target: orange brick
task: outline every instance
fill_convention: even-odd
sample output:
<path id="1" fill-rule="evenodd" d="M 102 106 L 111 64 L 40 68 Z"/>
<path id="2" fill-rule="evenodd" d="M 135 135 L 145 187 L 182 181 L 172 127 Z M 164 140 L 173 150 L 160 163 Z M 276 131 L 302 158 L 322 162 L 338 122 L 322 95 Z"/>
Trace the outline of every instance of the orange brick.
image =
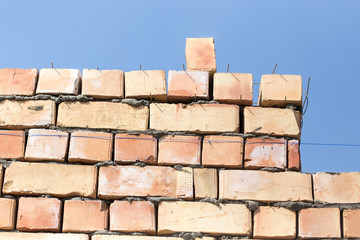
<path id="1" fill-rule="evenodd" d="M 36 85 L 38 77 L 38 69 L 23 69 L 9 68 L 0 69 L 0 95 L 19 95 L 30 96 L 34 95 Z"/>
<path id="2" fill-rule="evenodd" d="M 335 174 L 327 173 L 317 173 L 313 174 L 314 194 L 314 200 L 316 201 L 328 203 L 360 203 L 360 172 L 350 172 L 348 173 L 333 173 Z"/>
<path id="3" fill-rule="evenodd" d="M 359 226 L 360 220 L 360 209 L 348 209 L 343 211 L 343 225 L 344 237 L 347 238 L 360 238 L 360 230 Z"/>
<path id="4" fill-rule="evenodd" d="M 5 100 L 0 102 L 0 127 L 4 128 L 15 129 L 23 129 L 35 127 L 35 128 L 44 127 L 49 127 L 55 125 L 56 109 L 55 102 L 50 100 L 33 100 L 23 101 L 9 100 Z"/>
<path id="5" fill-rule="evenodd" d="M 63 231 L 64 232 L 82 232 L 86 233 L 98 231 L 102 231 L 107 230 L 108 226 L 108 208 L 106 204 L 102 201 L 88 200 L 83 201 L 79 200 L 69 200 L 64 203 Z"/>
<path id="6" fill-rule="evenodd" d="M 125 133 L 119 133 L 115 135 L 115 150 L 114 148 L 115 156 L 115 162 L 120 163 L 133 163 L 138 161 L 147 163 L 148 164 L 157 164 L 157 139 L 150 135 L 146 134 L 132 135 Z"/>
<path id="7" fill-rule="evenodd" d="M 219 199 L 238 200 L 254 200 L 266 202 L 291 201 L 313 201 L 312 190 L 311 175 L 295 172 L 272 172 L 248 170 L 221 170 L 219 173 Z"/>
<path id="8" fill-rule="evenodd" d="M 124 98 L 124 75 L 123 71 L 117 70 L 103 70 L 87 69 L 83 69 L 82 87 L 82 94 L 84 95 L 93 97 L 101 99 L 120 98 Z"/>
<path id="9" fill-rule="evenodd" d="M 34 233 L 14 232 L 0 232 L 0 239 L 13 240 L 89 240 L 89 236 L 85 234 L 79 234 L 59 233 Z"/>
<path id="10" fill-rule="evenodd" d="M 186 38 L 186 46 L 185 50 L 187 70 L 195 70 L 208 71 L 212 73 L 216 72 L 216 62 L 215 51 L 214 38 Z"/>
<path id="11" fill-rule="evenodd" d="M 16 200 L 14 199 L 4 198 L 0 198 L 0 230 L 13 230 L 15 226 L 16 208 Z"/>
<path id="12" fill-rule="evenodd" d="M 192 100 L 205 99 L 205 100 L 209 99 L 209 72 L 193 71 L 176 71 L 170 70 L 168 73 L 168 101 L 188 101 Z"/>
<path id="13" fill-rule="evenodd" d="M 159 138 L 159 146 L 158 165 L 173 165 L 177 164 L 188 165 L 200 165 L 201 146 L 201 142 L 200 137 L 196 136 L 169 135 Z"/>
<path id="14" fill-rule="evenodd" d="M 20 197 L 19 202 L 17 220 L 17 230 L 24 231 L 41 231 L 60 232 L 60 225 L 61 211 L 62 205 L 61 201 L 55 198 L 28 198 Z"/>
<path id="15" fill-rule="evenodd" d="M 0 158 L 9 159 L 21 159 L 24 157 L 25 141 L 25 133 L 22 131 L 14 131 L 0 130 Z"/>
<path id="16" fill-rule="evenodd" d="M 166 237 L 148 236 L 142 236 L 118 235 L 106 235 L 103 234 L 99 235 L 94 235 L 92 236 L 92 240 L 183 240 L 183 238 L 171 237 Z M 205 240 L 207 239 L 202 239 Z"/>
<path id="17" fill-rule="evenodd" d="M 288 168 L 292 170 L 299 171 L 301 171 L 301 167 L 300 152 L 300 142 L 297 140 L 288 140 Z"/>
<path id="18" fill-rule="evenodd" d="M 252 105 L 253 101 L 253 75 L 245 73 L 214 73 L 214 85 L 213 94 L 214 100 L 225 103 L 235 104 L 242 105 Z"/>
<path id="19" fill-rule="evenodd" d="M 295 239 L 296 235 L 296 213 L 292 211 L 285 208 L 274 207 L 266 206 L 260 206 L 255 210 L 254 215 L 254 229 L 253 236 L 254 238 L 275 239 Z"/>
<path id="20" fill-rule="evenodd" d="M 107 161 L 111 161 L 112 152 L 113 144 L 113 135 L 110 133 L 99 132 L 83 131 L 75 131 L 71 133 L 68 162 L 94 163 Z"/>
<path id="21" fill-rule="evenodd" d="M 127 232 L 129 233 L 134 232 L 143 232 L 149 234 L 154 235 L 156 234 L 155 217 L 155 211 L 154 204 L 150 202 L 146 201 L 135 201 L 131 202 L 125 201 L 114 201 L 110 207 L 110 231 L 114 231 Z"/>
<path id="22" fill-rule="evenodd" d="M 218 187 L 217 180 L 218 182 L 217 173 L 217 169 L 205 168 L 199 169 L 201 168 L 197 168 L 193 169 L 194 173 L 194 177 L 195 197 L 196 199 L 207 198 L 217 198 L 218 190 L 217 192 Z"/>
<path id="23" fill-rule="evenodd" d="M 92 197 L 92 198 L 96 197 L 97 169 L 95 166 L 74 165 L 69 165 L 44 163 L 12 162 L 6 170 L 4 179 L 3 190 L 3 194 L 22 195 L 38 195 L 47 194 L 58 197 L 71 197 L 75 196 Z"/>
<path id="24" fill-rule="evenodd" d="M 30 129 L 27 142 L 25 154 L 25 161 L 54 161 L 63 162 L 65 161 L 65 157 L 67 153 L 68 143 L 68 133 L 63 131 L 44 129 Z"/>
<path id="25" fill-rule="evenodd" d="M 179 172 L 173 168 L 169 167 L 145 166 L 147 167 L 129 166 L 107 166 L 105 167 L 100 167 L 99 173 L 98 194 L 99 198 L 112 199 L 116 199 L 129 196 L 138 196 L 142 197 L 153 196 L 158 196 L 180 198 L 189 199 L 193 199 L 193 174 L 191 168 L 182 168 Z"/>
<path id="26" fill-rule="evenodd" d="M 41 68 L 37 87 L 36 94 L 50 94 L 54 95 L 67 94 L 77 95 L 79 92 L 79 88 L 81 80 L 81 74 L 79 70 L 75 69 L 57 69 L 54 68 L 50 69 L 42 69 Z"/>
<path id="27" fill-rule="evenodd" d="M 264 167 L 273 167 L 283 169 L 287 167 L 287 147 L 286 140 L 282 139 L 274 139 L 252 138 L 247 138 L 245 144 L 245 150 L 244 161 L 245 169 L 258 169 Z"/>
<path id="28" fill-rule="evenodd" d="M 299 221 L 298 219 L 299 227 L 298 225 L 299 230 L 298 237 L 302 239 L 325 238 L 341 238 L 340 221 L 340 210 L 337 208 L 310 208 L 308 209 L 303 209 L 299 211 Z"/>

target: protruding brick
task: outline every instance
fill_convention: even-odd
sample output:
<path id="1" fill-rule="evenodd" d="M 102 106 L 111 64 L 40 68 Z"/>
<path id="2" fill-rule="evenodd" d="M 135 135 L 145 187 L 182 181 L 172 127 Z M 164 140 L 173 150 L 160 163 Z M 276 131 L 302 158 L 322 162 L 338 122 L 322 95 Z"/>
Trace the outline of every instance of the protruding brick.
<path id="1" fill-rule="evenodd" d="M 176 71 L 170 70 L 168 73 L 168 101 L 188 101 L 198 99 L 205 99 L 205 100 L 209 99 L 209 72 L 195 71 Z"/>
<path id="2" fill-rule="evenodd" d="M 35 233 L 15 232 L 0 232 L 0 239 L 13 240 L 89 240 L 89 236 L 85 234 L 80 234 L 60 233 Z"/>
<path id="3" fill-rule="evenodd" d="M 214 100 L 225 103 L 235 104 L 244 106 L 245 105 L 252 105 L 253 101 L 253 75 L 245 73 L 214 73 L 214 85 L 213 94 Z"/>
<path id="4" fill-rule="evenodd" d="M 0 130 L 0 158 L 5 159 L 21 159 L 24 157 L 25 141 L 25 135 L 24 131 L 16 131 Z"/>
<path id="5" fill-rule="evenodd" d="M 254 200 L 266 202 L 289 201 L 313 201 L 312 194 L 311 174 L 304 174 L 296 172 L 272 172 L 248 170 L 221 170 L 219 174 L 219 199 L 238 200 Z"/>
<path id="6" fill-rule="evenodd" d="M 217 169 L 207 168 L 193 168 L 194 174 L 195 199 L 208 198 L 217 198 L 218 191 L 218 187 L 217 180 L 218 182 L 217 173 Z"/>
<path id="7" fill-rule="evenodd" d="M 68 165 L 43 163 L 12 162 L 6 170 L 3 187 L 3 194 L 22 195 L 36 195 L 49 194 L 58 197 L 71 197 L 75 196 L 92 197 L 92 198 L 96 197 L 97 168 L 95 166 L 73 165 Z"/>
<path id="8" fill-rule="evenodd" d="M 74 127 L 93 128 L 108 129 L 131 130 L 147 130 L 148 126 L 149 110 L 148 106 L 142 106 L 134 107 L 125 103 L 103 102 L 64 102 L 59 105 L 58 114 L 57 125 L 61 127 Z"/>
<path id="9" fill-rule="evenodd" d="M 121 235 L 106 235 L 100 234 L 102 235 L 94 235 L 92 236 L 92 240 L 181 240 L 184 238 L 170 237 L 166 237 L 148 236 L 139 236 Z"/>
<path id="10" fill-rule="evenodd" d="M 341 238 L 340 211 L 338 208 L 309 208 L 307 209 L 303 209 L 299 211 L 299 219 L 298 221 L 299 225 L 298 227 L 299 231 L 298 235 L 300 239 L 329 238 Z"/>
<path id="11" fill-rule="evenodd" d="M 360 203 L 360 172 L 338 173 L 323 173 L 313 173 L 314 195 L 314 200 L 316 201 L 328 203 Z"/>
<path id="12" fill-rule="evenodd" d="M 144 167 L 132 166 L 107 166 L 105 167 L 100 167 L 98 189 L 98 196 L 107 199 L 116 199 L 128 196 L 140 196 L 144 197 L 151 196 L 158 196 L 191 199 L 193 198 L 193 173 L 191 168 L 182 168 L 180 172 L 170 167 L 166 167 L 148 166 Z"/>
<path id="13" fill-rule="evenodd" d="M 249 235 L 251 231 L 251 213 L 244 204 L 220 204 L 219 206 L 205 202 L 160 202 L 158 212 L 158 234 L 162 235 L 175 233 L 176 232 L 198 232 L 209 233 L 213 235 L 222 235 L 226 234 L 231 235 Z"/>
<path id="14" fill-rule="evenodd" d="M 247 138 L 245 144 L 245 150 L 244 161 L 245 169 L 258 169 L 264 167 L 272 167 L 276 168 L 283 169 L 287 167 L 287 145 L 285 139 L 274 139 L 252 138 Z"/>
<path id="15" fill-rule="evenodd" d="M 114 201 L 110 207 L 110 231 L 114 231 L 127 232 L 129 233 L 134 232 L 143 232 L 152 235 L 156 235 L 155 216 L 155 208 L 153 203 L 148 201 L 135 201 L 131 202 L 125 201 Z"/>
<path id="16" fill-rule="evenodd" d="M 13 230 L 15 226 L 16 208 L 16 200 L 14 199 L 4 198 L 0 198 L 0 230 Z M 0 168 L 0 177 L 1 175 L 1 166 Z M 0 181 L 1 183 L 1 179 Z"/>
<path id="17" fill-rule="evenodd" d="M 296 213 L 292 211 L 285 208 L 274 207 L 266 206 L 260 206 L 255 210 L 254 215 L 254 225 L 253 236 L 254 238 L 275 239 L 295 239 L 296 235 Z"/>
<path id="18" fill-rule="evenodd" d="M 68 143 L 68 133 L 63 131 L 44 129 L 30 129 L 29 132 L 26 149 L 25 156 L 25 161 L 53 161 L 64 162 L 67 153 Z"/>
<path id="19" fill-rule="evenodd" d="M 240 122 L 239 115 L 240 110 L 239 106 L 233 105 L 211 104 L 195 104 L 191 105 L 179 104 L 170 104 L 152 103 L 150 106 L 150 128 L 153 129 L 167 131 L 183 131 L 199 133 L 209 133 L 232 132 L 239 132 L 239 126 Z"/>
<path id="20" fill-rule="evenodd" d="M 125 73 L 125 94 L 126 98 L 145 99 L 155 100 L 162 101 L 166 101 L 166 74 L 164 70 L 150 70 L 142 71 L 134 71 Z"/>
<path id="21" fill-rule="evenodd" d="M 301 116 L 300 112 L 290 109 L 267 108 L 255 107 L 245 107 L 244 112 L 244 133 L 247 134 L 263 135 L 280 136 L 289 137 L 300 138 L 301 130 L 300 128 Z"/>
<path id="22" fill-rule="evenodd" d="M 58 232 L 60 231 L 61 213 L 62 206 L 61 201 L 55 198 L 28 198 L 21 197 L 19 200 L 17 220 L 17 230 L 24 231 L 43 231 Z"/>
<path id="23" fill-rule="evenodd" d="M 77 95 L 79 92 L 79 88 L 81 79 L 81 75 L 80 70 L 76 69 L 59 69 L 53 68 L 51 69 L 41 69 L 40 72 L 38 83 L 36 91 L 36 94 L 50 94 L 54 95 L 67 94 Z"/>
<path id="24" fill-rule="evenodd" d="M 360 230 L 359 226 L 360 220 L 360 209 L 348 209 L 343 211 L 343 227 L 344 237 L 347 238 L 360 238 Z"/>
<path id="25" fill-rule="evenodd" d="M 185 50 L 187 70 L 195 70 L 208 71 L 212 73 L 216 72 L 217 68 L 216 67 L 216 60 L 215 51 L 214 38 L 186 38 L 186 46 Z"/>
<path id="26" fill-rule="evenodd" d="M 5 100 L 0 102 L 0 127 L 4 128 L 15 129 L 37 128 L 42 127 L 49 127 L 55 125 L 56 111 L 55 102 L 50 100 L 31 100 L 23 101 L 9 100 Z"/>
<path id="27" fill-rule="evenodd" d="M 103 201 L 89 200 L 84 201 L 80 200 L 69 200 L 64 203 L 63 229 L 63 232 L 82 232 L 86 233 L 98 231 L 102 231 L 107 230 L 108 226 L 108 207 Z"/>
<path id="28" fill-rule="evenodd" d="M 148 164 L 157 164 L 157 139 L 150 135 L 146 134 L 132 135 L 125 133 L 119 133 L 115 135 L 115 150 L 114 148 L 115 153 L 114 158 L 115 162 L 120 163 L 133 163 L 138 161 L 147 163 Z"/>
<path id="29" fill-rule="evenodd" d="M 159 148 L 158 163 L 161 165 L 174 165 L 178 164 L 187 165 L 200 165 L 201 146 L 201 142 L 200 137 L 196 136 L 169 135 L 159 138 Z"/>
<path id="30" fill-rule="evenodd" d="M 262 76 L 259 90 L 258 103 L 259 106 L 268 107 L 283 107 L 288 104 L 292 104 L 298 106 L 302 106 L 302 79 L 300 75 L 294 75 L 271 74 Z"/>
<path id="31" fill-rule="evenodd" d="M 25 69 L 9 68 L 0 69 L 0 95 L 17 95 L 30 96 L 34 95 L 36 85 L 38 77 L 38 69 Z"/>
<path id="32" fill-rule="evenodd" d="M 288 169 L 289 169 L 297 171 L 301 171 L 301 167 L 300 150 L 300 142 L 297 140 L 288 140 Z"/>

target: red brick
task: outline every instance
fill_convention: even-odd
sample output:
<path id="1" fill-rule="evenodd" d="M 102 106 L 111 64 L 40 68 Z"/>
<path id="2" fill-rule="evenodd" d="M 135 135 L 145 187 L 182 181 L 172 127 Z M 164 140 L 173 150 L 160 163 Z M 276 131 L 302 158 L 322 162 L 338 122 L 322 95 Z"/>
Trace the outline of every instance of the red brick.
<path id="1" fill-rule="evenodd" d="M 25 154 L 25 161 L 54 161 L 63 162 L 65 161 L 65 157 L 67 153 L 68 143 L 68 133 L 63 131 L 44 129 L 30 129 L 27 142 Z"/>
<path id="2" fill-rule="evenodd" d="M 205 168 L 193 168 L 194 174 L 195 199 L 208 198 L 217 198 L 218 192 L 218 186 L 217 182 L 218 180 L 217 173 L 217 169 Z"/>
<path id="3" fill-rule="evenodd" d="M 132 163 L 140 161 L 140 162 L 144 162 L 148 164 L 157 164 L 157 139 L 152 136 L 147 134 L 132 135 L 125 133 L 119 133 L 115 135 L 115 150 L 114 148 L 115 156 L 115 162 L 120 163 Z"/>
<path id="4" fill-rule="evenodd" d="M 34 233 L 14 232 L 0 232 L 0 239 L 13 240 L 89 240 L 89 236 L 85 234 L 78 234 L 58 233 Z"/>
<path id="5" fill-rule="evenodd" d="M 173 165 L 177 164 L 188 165 L 200 165 L 201 146 L 201 142 L 200 137 L 196 136 L 167 135 L 160 138 L 159 141 L 159 146 L 158 165 Z"/>
<path id="6" fill-rule="evenodd" d="M 100 167 L 99 173 L 98 194 L 99 198 L 112 199 L 117 199 L 129 196 L 137 196 L 141 197 L 154 196 L 172 197 L 176 198 L 193 199 L 193 174 L 191 168 L 182 168 L 180 172 L 170 167 L 145 166 L 147 167 L 129 166 L 107 166 L 105 167 Z"/>
<path id="7" fill-rule="evenodd" d="M 344 237 L 347 238 L 360 238 L 360 230 L 359 226 L 360 220 L 360 209 L 348 209 L 343 211 L 343 227 Z"/>
<path id="8" fill-rule="evenodd" d="M 114 201 L 110 207 L 110 231 L 117 231 L 130 233 L 135 232 L 143 232 L 148 234 L 155 235 L 156 233 L 155 218 L 155 211 L 154 204 L 150 202 L 146 201 L 135 201 L 131 202 L 125 201 Z"/>
<path id="9" fill-rule="evenodd" d="M 17 230 L 26 231 L 43 231 L 58 232 L 60 231 L 61 213 L 62 205 L 61 201 L 55 198 L 28 198 L 20 197 L 19 202 L 17 220 Z"/>
<path id="10" fill-rule="evenodd" d="M 36 85 L 38 77 L 38 69 L 23 69 L 9 68 L 0 69 L 0 95 L 19 95 L 30 96 L 34 95 Z"/>
<path id="11" fill-rule="evenodd" d="M 92 236 L 92 240 L 183 240 L 183 238 L 171 237 L 166 237 L 148 236 L 140 236 L 134 235 L 136 236 L 126 235 L 108 235 L 103 234 L 99 235 L 94 235 Z M 202 239 L 205 240 L 206 240 L 206 238 Z"/>
<path id="12" fill-rule="evenodd" d="M 83 201 L 79 200 L 69 200 L 64 203 L 63 231 L 64 232 L 82 232 L 86 233 L 98 231 L 102 231 L 107 230 L 108 226 L 108 208 L 106 204 L 102 201 L 88 200 Z"/>
<path id="13" fill-rule="evenodd" d="M 301 171 L 301 167 L 300 150 L 300 142 L 297 140 L 288 140 L 288 169 L 289 169 L 297 171 Z"/>
<path id="14" fill-rule="evenodd" d="M 185 50 L 187 70 L 195 70 L 208 71 L 212 73 L 216 72 L 217 68 L 216 67 L 216 62 L 215 51 L 214 38 L 186 38 L 186 46 Z"/>
<path id="15" fill-rule="evenodd" d="M 24 131 L 14 131 L 0 130 L 0 158 L 7 159 L 21 159 L 24 157 L 25 141 L 25 135 Z"/>
<path id="16" fill-rule="evenodd" d="M 340 221 L 340 210 L 337 208 L 310 208 L 308 209 L 304 209 L 300 210 L 299 215 L 299 238 L 303 239 L 324 238 L 341 238 Z"/>
<path id="17" fill-rule="evenodd" d="M 15 226 L 16 208 L 16 200 L 14 199 L 4 198 L 0 198 L 0 230 L 13 230 Z M 1 173 L 0 175 L 1 177 Z"/>

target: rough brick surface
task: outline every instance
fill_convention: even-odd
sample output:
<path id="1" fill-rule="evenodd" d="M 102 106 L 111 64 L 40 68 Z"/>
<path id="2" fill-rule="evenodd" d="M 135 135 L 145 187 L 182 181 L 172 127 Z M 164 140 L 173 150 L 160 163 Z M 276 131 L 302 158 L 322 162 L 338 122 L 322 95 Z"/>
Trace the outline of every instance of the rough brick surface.
<path id="1" fill-rule="evenodd" d="M 216 72 L 217 68 L 216 67 L 216 60 L 215 51 L 214 38 L 186 38 L 186 46 L 185 50 L 187 70 L 193 70 L 208 71 L 212 73 Z"/>
<path id="2" fill-rule="evenodd" d="M 301 171 L 301 167 L 300 150 L 300 144 L 298 140 L 289 140 L 288 143 L 288 168 L 292 170 Z"/>
<path id="3" fill-rule="evenodd" d="M 256 200 L 266 202 L 289 201 L 313 201 L 312 194 L 312 190 L 311 175 L 294 172 L 272 172 L 248 170 L 221 170 L 219 174 L 219 199 L 240 200 Z"/>
<path id="4" fill-rule="evenodd" d="M 360 220 L 360 209 L 348 209 L 343 211 L 343 227 L 344 237 L 347 238 L 360 238 L 360 230 L 359 226 Z"/>
<path id="5" fill-rule="evenodd" d="M 147 130 L 148 125 L 149 111 L 148 107 L 144 106 L 134 107 L 124 103 L 104 102 L 91 102 L 87 103 L 79 102 L 64 102 L 59 105 L 58 114 L 57 125 L 61 127 L 73 127 L 96 128 L 109 129 L 132 130 Z"/>
<path id="6" fill-rule="evenodd" d="M 162 237 L 144 236 L 130 236 L 112 235 L 94 235 L 91 240 L 181 240 L 184 238 L 170 237 Z"/>
<path id="7" fill-rule="evenodd" d="M 0 95 L 19 95 L 30 96 L 34 95 L 36 85 L 38 77 L 38 69 L 24 69 L 8 68 L 0 69 Z"/>
<path id="8" fill-rule="evenodd" d="M 54 126 L 55 122 L 56 113 L 55 102 L 50 100 L 33 100 L 23 101 L 9 100 L 5 100 L 0 102 L 0 127 L 4 128 L 17 129 L 23 129 L 33 127 L 37 128 L 41 127 L 45 127 Z"/>
<path id="9" fill-rule="evenodd" d="M 1 184 L 3 184 L 2 180 L 3 182 L 3 177 L 4 173 L 3 175 L 4 172 L 2 164 L 0 164 L 0 187 L 1 185 L 3 189 L 5 187 Z M 1 195 L 3 191 L 0 191 L 0 197 Z"/>
<path id="10" fill-rule="evenodd" d="M 16 200 L 14 199 L 4 198 L 0 198 L 0 230 L 13 230 L 15 226 L 16 208 Z M 1 177 L 1 173 L 0 174 Z"/>
<path id="11" fill-rule="evenodd" d="M 85 234 L 78 234 L 58 233 L 33 233 L 13 232 L 0 232 L 0 239 L 3 240 L 55 240 L 90 240 L 89 236 Z"/>
<path id="12" fill-rule="evenodd" d="M 239 126 L 240 122 L 239 115 L 240 110 L 239 106 L 233 105 L 209 104 L 195 104 L 191 105 L 177 104 L 164 104 L 152 103 L 150 106 L 150 128 L 153 129 L 167 131 L 185 131 L 199 133 L 209 133 L 232 132 L 239 132 Z"/>
<path id="13" fill-rule="evenodd" d="M 0 158 L 5 159 L 21 159 L 24 157 L 25 141 L 25 135 L 24 131 L 14 131 L 0 130 Z"/>
<path id="14" fill-rule="evenodd" d="M 217 180 L 218 182 L 217 173 L 217 169 L 205 168 L 199 169 L 201 168 L 193 168 L 194 174 L 195 199 L 208 198 L 217 198 L 218 191 L 218 187 Z"/>
<path id="15" fill-rule="evenodd" d="M 191 199 L 193 198 L 193 174 L 191 168 L 182 168 L 182 171 L 178 171 L 173 168 L 169 167 L 145 166 L 147 167 L 127 166 L 109 166 L 100 168 L 99 172 L 98 193 L 99 198 L 114 199 L 130 196 L 158 196 Z"/>
<path id="16" fill-rule="evenodd" d="M 158 234 L 163 235 L 178 232 L 198 232 L 209 233 L 215 235 L 222 235 L 226 234 L 231 235 L 248 235 L 251 231 L 251 212 L 242 204 L 220 204 L 219 207 L 213 204 L 205 202 L 162 202 L 159 204 L 158 215 Z"/>
<path id="17" fill-rule="evenodd" d="M 12 162 L 6 170 L 4 179 L 3 190 L 3 194 L 22 195 L 34 195 L 49 194 L 58 197 L 70 197 L 74 196 L 95 197 L 96 195 L 97 167 L 93 166 L 73 165 L 50 164 L 46 163 L 34 163 Z"/>

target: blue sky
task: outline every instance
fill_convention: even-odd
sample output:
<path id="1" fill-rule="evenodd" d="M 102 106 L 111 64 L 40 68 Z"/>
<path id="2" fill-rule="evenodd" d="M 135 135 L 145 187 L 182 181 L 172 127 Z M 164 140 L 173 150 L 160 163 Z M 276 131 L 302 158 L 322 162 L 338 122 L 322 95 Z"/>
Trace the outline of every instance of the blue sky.
<path id="1" fill-rule="evenodd" d="M 229 63 L 231 72 L 253 73 L 255 82 L 259 82 L 262 74 L 268 74 L 272 72 L 274 65 L 278 64 L 276 73 L 303 75 L 304 87 L 307 79 L 311 75 L 309 107 L 304 119 L 302 138 L 303 142 L 360 144 L 360 113 L 358 102 L 360 87 L 359 71 L 360 67 L 360 1 L 305 0 L 297 1 L 250 0 L 194 1 L 144 0 L 112 1 L 108 0 L 96 1 L 67 1 L 35 1 L 0 0 L 0 67 L 39 68 L 50 67 L 52 60 L 57 68 L 82 68 L 120 69 L 124 71 L 138 70 L 140 62 L 143 69 L 181 70 L 185 59 L 185 37 L 214 37 L 215 41 L 218 72 L 225 72 Z M 333 172 L 352 171 L 360 171 L 360 147 L 334 147 L 301 145 L 303 172 L 329 171 Z M 256 85 L 254 91 L 258 90 Z"/>

